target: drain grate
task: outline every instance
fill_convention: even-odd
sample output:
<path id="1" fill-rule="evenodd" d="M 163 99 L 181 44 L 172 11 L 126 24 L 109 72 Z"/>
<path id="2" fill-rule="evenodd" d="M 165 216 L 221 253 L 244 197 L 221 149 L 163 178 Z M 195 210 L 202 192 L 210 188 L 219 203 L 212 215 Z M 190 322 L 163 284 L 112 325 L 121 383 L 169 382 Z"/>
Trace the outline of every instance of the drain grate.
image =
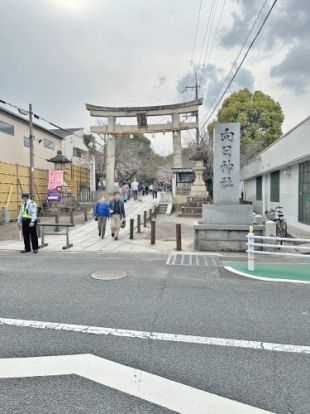
<path id="1" fill-rule="evenodd" d="M 177 265 L 198 266 L 202 266 L 217 267 L 222 266 L 222 262 L 218 256 L 203 255 L 197 254 L 188 254 L 177 253 L 173 254 L 170 254 L 166 263 L 168 265 Z"/>

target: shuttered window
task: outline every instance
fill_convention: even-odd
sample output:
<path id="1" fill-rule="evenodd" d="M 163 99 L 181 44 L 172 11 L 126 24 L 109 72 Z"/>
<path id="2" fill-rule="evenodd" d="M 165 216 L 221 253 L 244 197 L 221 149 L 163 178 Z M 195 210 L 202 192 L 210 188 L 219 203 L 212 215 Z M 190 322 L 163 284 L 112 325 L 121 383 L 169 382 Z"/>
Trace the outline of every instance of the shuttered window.
<path id="1" fill-rule="evenodd" d="M 299 222 L 310 225 L 310 161 L 306 161 L 299 165 Z"/>
<path id="2" fill-rule="evenodd" d="M 262 199 L 262 176 L 258 176 L 257 178 L 256 176 L 256 199 L 257 201 L 261 201 Z"/>
<path id="3" fill-rule="evenodd" d="M 278 170 L 279 171 L 275 171 L 270 174 L 270 201 L 275 202 L 279 202 L 280 200 L 280 171 Z"/>

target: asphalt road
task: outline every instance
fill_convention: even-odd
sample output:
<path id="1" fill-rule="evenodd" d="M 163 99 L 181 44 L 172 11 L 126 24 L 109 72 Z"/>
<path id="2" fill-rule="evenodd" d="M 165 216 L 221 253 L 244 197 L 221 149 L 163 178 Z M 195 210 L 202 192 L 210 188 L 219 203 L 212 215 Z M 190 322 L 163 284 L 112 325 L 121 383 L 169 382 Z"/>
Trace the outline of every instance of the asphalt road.
<path id="1" fill-rule="evenodd" d="M 0 318 L 9 318 L 143 331 L 299 345 L 310 345 L 310 286 L 247 280 L 227 273 L 223 269 L 214 267 L 166 266 L 167 256 L 159 254 L 124 254 L 72 253 L 68 252 L 53 254 L 41 251 L 38 255 L 0 252 Z M 91 354 L 202 390 L 272 412 L 305 414 L 310 412 L 310 355 L 228 346 L 218 346 L 192 343 L 97 335 L 86 333 L 12 326 L 0 326 L 0 358 L 19 358 L 56 355 Z M 57 375 L 52 377 L 0 379 L 0 414 L 113 413 L 166 413 L 173 412 L 157 405 L 101 385 L 75 375 Z M 127 276 L 121 280 L 103 281 L 91 279 L 90 274 L 100 270 L 121 270 L 127 272 Z"/>

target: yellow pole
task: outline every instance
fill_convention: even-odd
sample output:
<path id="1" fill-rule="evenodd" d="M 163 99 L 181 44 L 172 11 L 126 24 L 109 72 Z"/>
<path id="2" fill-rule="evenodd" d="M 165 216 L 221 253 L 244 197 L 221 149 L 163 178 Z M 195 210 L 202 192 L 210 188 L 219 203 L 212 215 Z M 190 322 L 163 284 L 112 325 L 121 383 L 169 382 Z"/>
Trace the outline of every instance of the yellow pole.
<path id="1" fill-rule="evenodd" d="M 6 207 L 8 207 L 10 202 L 12 191 L 12 187 L 14 186 L 11 185 L 8 198 L 7 200 Z"/>

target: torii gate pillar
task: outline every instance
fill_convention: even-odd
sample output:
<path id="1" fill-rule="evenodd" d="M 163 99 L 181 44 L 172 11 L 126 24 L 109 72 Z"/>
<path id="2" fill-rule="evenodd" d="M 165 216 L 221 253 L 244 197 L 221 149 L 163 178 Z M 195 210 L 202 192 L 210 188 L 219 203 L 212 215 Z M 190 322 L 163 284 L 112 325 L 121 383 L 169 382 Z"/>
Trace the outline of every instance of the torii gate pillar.
<path id="1" fill-rule="evenodd" d="M 173 167 L 176 168 L 182 168 L 182 150 L 181 135 L 180 126 L 179 113 L 172 113 L 172 125 L 175 129 L 173 132 Z"/>
<path id="2" fill-rule="evenodd" d="M 108 123 L 109 131 L 113 134 L 109 136 L 108 136 L 107 140 L 106 155 L 106 191 L 111 194 L 114 190 L 115 170 L 115 135 L 114 137 L 113 132 L 115 129 L 115 124 L 116 120 L 115 116 L 109 116 L 108 119 Z"/>

